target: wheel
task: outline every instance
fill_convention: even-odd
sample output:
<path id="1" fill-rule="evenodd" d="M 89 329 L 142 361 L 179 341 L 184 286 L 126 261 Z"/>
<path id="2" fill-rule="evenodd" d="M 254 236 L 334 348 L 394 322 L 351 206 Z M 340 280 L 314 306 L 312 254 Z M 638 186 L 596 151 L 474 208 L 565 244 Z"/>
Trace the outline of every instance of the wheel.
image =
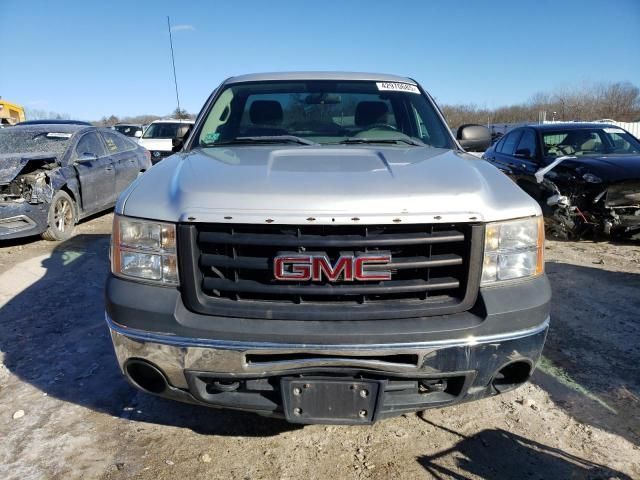
<path id="1" fill-rule="evenodd" d="M 58 191 L 54 196 L 50 205 L 48 215 L 48 229 L 40 235 L 46 240 L 55 241 L 62 241 L 71 237 L 73 233 L 77 219 L 75 204 L 72 198 L 65 191 Z"/>

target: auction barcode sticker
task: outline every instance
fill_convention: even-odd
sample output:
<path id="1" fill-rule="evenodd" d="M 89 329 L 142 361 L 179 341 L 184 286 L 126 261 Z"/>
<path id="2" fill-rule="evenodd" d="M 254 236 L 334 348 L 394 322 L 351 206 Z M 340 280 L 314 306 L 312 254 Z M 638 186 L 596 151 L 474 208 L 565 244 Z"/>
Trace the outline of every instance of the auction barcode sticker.
<path id="1" fill-rule="evenodd" d="M 420 94 L 420 91 L 417 86 L 405 83 L 395 82 L 376 82 L 378 90 L 383 91 L 401 91 L 413 93 Z"/>
<path id="2" fill-rule="evenodd" d="M 53 132 L 48 132 L 46 135 L 47 138 L 64 138 L 66 139 L 71 138 L 72 134 L 71 133 Z"/>

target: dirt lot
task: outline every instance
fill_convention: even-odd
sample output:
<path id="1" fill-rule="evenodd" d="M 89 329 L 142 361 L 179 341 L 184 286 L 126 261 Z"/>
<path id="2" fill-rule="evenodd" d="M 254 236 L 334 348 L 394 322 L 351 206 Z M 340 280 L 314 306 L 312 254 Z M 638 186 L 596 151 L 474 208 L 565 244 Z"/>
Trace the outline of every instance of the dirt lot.
<path id="1" fill-rule="evenodd" d="M 640 244 L 628 244 L 548 242 L 547 268 L 554 290 L 552 325 L 543 359 L 530 385 L 507 394 L 475 403 L 387 420 L 370 427 L 294 427 L 281 421 L 174 403 L 134 391 L 119 374 L 103 318 L 102 289 L 107 269 L 108 234 L 112 215 L 102 215 L 82 224 L 77 236 L 61 245 L 32 239 L 0 244 L 0 479 L 139 478 L 143 479 L 198 478 L 258 479 L 263 478 L 433 478 L 599 478 L 640 479 Z"/>

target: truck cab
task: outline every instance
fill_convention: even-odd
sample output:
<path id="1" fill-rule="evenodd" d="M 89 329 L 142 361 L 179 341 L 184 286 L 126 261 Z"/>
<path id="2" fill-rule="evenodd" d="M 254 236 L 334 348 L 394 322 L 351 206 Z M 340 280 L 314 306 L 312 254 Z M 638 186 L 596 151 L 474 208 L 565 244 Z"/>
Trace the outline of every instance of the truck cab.
<path id="1" fill-rule="evenodd" d="M 454 138 L 432 97 L 413 79 L 391 75 L 335 72 L 294 72 L 246 75 L 227 79 L 209 97 L 181 150 L 152 168 L 122 194 L 116 207 L 111 248 L 111 271 L 106 286 L 106 316 L 121 371 L 132 384 L 146 392 L 181 401 L 280 417 L 295 423 L 365 424 L 399 414 L 470 401 L 507 391 L 526 382 L 540 357 L 549 323 L 550 286 L 543 269 L 544 229 L 539 205 L 494 166 L 464 151 L 463 145 L 479 150 L 487 147 L 491 137 L 486 127 L 464 126 Z"/>
<path id="2" fill-rule="evenodd" d="M 20 122 L 26 121 L 25 115 L 24 108 L 20 105 L 3 100 L 0 96 L 0 127 L 5 127 L 14 125 Z"/>

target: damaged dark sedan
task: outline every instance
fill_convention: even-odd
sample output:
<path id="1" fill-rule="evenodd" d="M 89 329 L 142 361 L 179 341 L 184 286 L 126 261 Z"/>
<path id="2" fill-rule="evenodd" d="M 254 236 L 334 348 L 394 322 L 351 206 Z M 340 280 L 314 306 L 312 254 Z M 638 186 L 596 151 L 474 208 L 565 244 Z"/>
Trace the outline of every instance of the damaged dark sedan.
<path id="1" fill-rule="evenodd" d="M 151 167 L 149 152 L 124 136 L 111 130 L 76 124 L 33 124 L 0 130 L 0 240 L 40 234 L 44 239 L 57 241 L 64 240 L 72 235 L 75 225 L 82 218 L 113 207 L 119 194 L 142 172 Z"/>
<path id="2" fill-rule="evenodd" d="M 603 124 L 569 123 L 534 125 L 518 128 L 509 132 L 495 145 L 485 152 L 483 158 L 498 167 L 513 179 L 518 185 L 540 203 L 550 234 L 563 238 L 580 238 L 586 235 L 601 234 L 620 236 L 637 236 L 640 232 L 640 141 L 626 131 L 616 126 Z"/>

